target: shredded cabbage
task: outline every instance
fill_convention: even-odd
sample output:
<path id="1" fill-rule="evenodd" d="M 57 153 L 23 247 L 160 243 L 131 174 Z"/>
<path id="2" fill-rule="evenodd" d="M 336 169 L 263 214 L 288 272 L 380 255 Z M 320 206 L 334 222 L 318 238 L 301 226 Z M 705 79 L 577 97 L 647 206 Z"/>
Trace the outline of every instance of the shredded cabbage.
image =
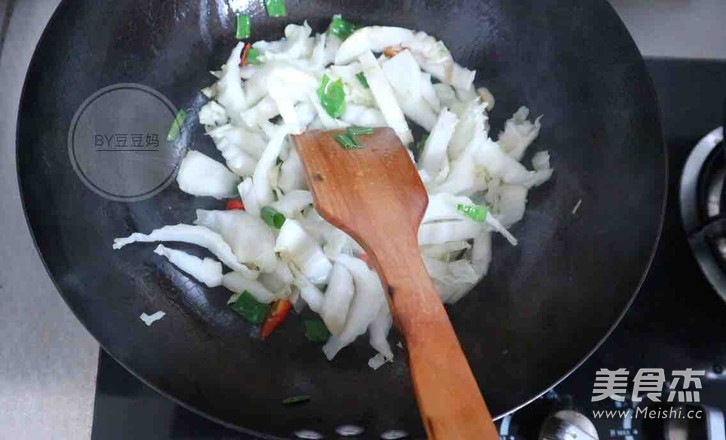
<path id="1" fill-rule="evenodd" d="M 365 52 L 359 59 L 369 86 L 377 104 L 381 111 L 386 122 L 389 127 L 392 127 L 405 146 L 413 141 L 413 137 L 400 106 L 389 83 L 378 62 L 371 52 Z"/>
<path id="2" fill-rule="evenodd" d="M 398 27 L 369 26 L 357 30 L 346 39 L 340 46 L 335 56 L 335 64 L 346 64 L 356 59 L 367 52 L 381 52 L 388 47 L 400 46 L 404 43 L 414 38 L 414 33 L 410 30 Z"/>
<path id="3" fill-rule="evenodd" d="M 338 263 L 333 267 L 322 307 L 322 318 L 331 333 L 335 335 L 340 335 L 343 331 L 353 297 L 354 292 L 353 279 L 351 275 L 343 265 Z"/>
<path id="4" fill-rule="evenodd" d="M 181 190 L 189 194 L 197 196 L 209 196 L 220 199 L 234 196 L 236 187 L 239 181 L 238 177 L 225 166 L 200 152 L 194 150 L 190 150 L 181 162 L 177 178 L 177 182 Z"/>
<path id="5" fill-rule="evenodd" d="M 204 226 L 221 235 L 229 246 L 239 262 L 255 266 L 264 271 L 272 271 L 276 264 L 276 258 L 274 252 L 275 235 L 262 219 L 247 212 L 239 210 L 229 211 L 215 211 L 197 210 L 195 224 Z"/>
<path id="6" fill-rule="evenodd" d="M 499 134 L 498 142 L 502 150 L 515 159 L 519 161 L 522 157 L 531 143 L 535 140 L 539 133 L 541 127 L 540 116 L 532 122 L 528 120 L 529 110 L 527 107 L 521 107 L 511 118 L 505 122 L 505 130 Z"/>
<path id="7" fill-rule="evenodd" d="M 254 65 L 239 66 L 243 44 L 236 44 L 222 70 L 213 72 L 217 82 L 201 91 L 208 100 L 198 111 L 199 121 L 220 154 L 214 159 L 192 149 L 183 159 L 177 178 L 180 190 L 195 196 L 209 196 L 220 199 L 239 196 L 245 210 L 198 210 L 195 225 L 167 225 L 146 235 L 139 233 L 114 240 L 114 250 L 135 242 L 184 242 L 207 248 L 218 260 L 197 257 L 159 244 L 155 251 L 181 270 L 210 287 L 222 285 L 236 294 L 247 291 L 263 304 L 286 298 L 299 313 L 305 306 L 321 316 L 332 335 L 322 350 L 329 359 L 366 332 L 369 343 L 376 353 L 368 363 L 375 370 L 394 358 L 387 338 L 393 321 L 379 276 L 367 266 L 364 250 L 349 236 L 323 219 L 315 209 L 300 158 L 287 136 L 311 129 L 337 129 L 351 126 L 392 128 L 410 151 L 429 194 L 429 202 L 418 235 L 422 258 L 442 301 L 452 304 L 465 295 L 490 269 L 495 233 L 516 246 L 518 240 L 506 229 L 525 218 L 528 192 L 550 179 L 553 173 L 548 151 L 533 153 L 530 170 L 523 162 L 542 128 L 541 116 L 533 120 L 527 107 L 521 107 L 506 121 L 496 140 L 491 139 L 488 112 L 494 108 L 495 98 L 487 88 L 474 86 L 475 72 L 457 64 L 445 44 L 428 34 L 398 27 L 370 26 L 359 28 L 343 41 L 333 33 L 314 34 L 307 23 L 286 25 L 282 40 L 254 42 L 258 55 Z M 316 89 L 324 76 L 343 82 L 344 111 L 334 118 L 323 108 Z M 284 217 L 267 224 L 260 214 L 270 209 Z M 485 215 L 469 217 L 459 207 L 473 207 Z M 413 139 L 421 127 L 429 137 Z M 232 270 L 222 275 L 222 265 Z"/>
<path id="8" fill-rule="evenodd" d="M 227 167 L 239 176 L 244 177 L 252 175 L 259 158 L 265 146 L 265 142 L 259 133 L 250 131 L 243 128 L 229 124 L 210 129 L 207 134 L 212 138 L 217 148 L 225 159 Z"/>
<path id="9" fill-rule="evenodd" d="M 241 113 L 247 106 L 247 98 L 242 84 L 239 65 L 244 44 L 240 41 L 234 49 L 222 70 L 220 78 L 215 87 L 216 93 L 216 99 L 219 104 L 224 107 L 228 116 L 234 124 L 239 124 L 241 121 Z"/>
<path id="10" fill-rule="evenodd" d="M 455 114 L 444 108 L 439 114 L 436 122 L 429 136 L 424 145 L 419 162 L 420 167 L 432 176 L 438 176 L 444 168 L 445 163 L 448 163 L 447 151 L 450 140 L 458 123 L 458 119 Z"/>
<path id="11" fill-rule="evenodd" d="M 403 50 L 382 64 L 382 69 L 389 83 L 392 88 L 405 116 L 423 128 L 427 131 L 431 131 L 437 120 L 437 115 L 422 96 L 421 74 L 419 66 L 411 54 L 409 50 Z"/>
<path id="12" fill-rule="evenodd" d="M 359 336 L 365 333 L 371 324 L 377 317 L 382 306 L 387 305 L 381 283 L 376 273 L 369 269 L 363 261 L 342 254 L 336 262 L 344 266 L 352 276 L 355 287 L 355 293 L 343 331 L 338 335 L 333 335 L 325 345 L 323 350 L 328 359 L 333 359 L 340 350 L 351 343 Z"/>
<path id="13" fill-rule="evenodd" d="M 134 233 L 125 238 L 118 238 L 114 240 L 113 249 L 118 250 L 129 244 L 137 242 L 182 242 L 197 245 L 206 248 L 228 267 L 233 270 L 239 272 L 248 278 L 253 279 L 257 277 L 257 272 L 240 263 L 234 254 L 230 246 L 221 235 L 203 226 L 198 226 L 182 224 L 170 225 L 154 230 L 149 234 Z"/>
<path id="14" fill-rule="evenodd" d="M 162 311 L 158 311 L 151 315 L 144 313 L 140 314 L 140 319 L 148 326 L 154 325 L 153 324 L 157 321 L 163 319 L 166 314 L 166 313 Z"/>
<path id="15" fill-rule="evenodd" d="M 249 279 L 239 272 L 229 272 L 223 276 L 222 285 L 229 290 L 236 293 L 240 293 L 246 291 L 250 293 L 257 300 L 264 303 L 269 303 L 279 298 L 258 281 Z"/>
<path id="16" fill-rule="evenodd" d="M 312 282 L 316 284 L 326 284 L 333 266 L 330 261 L 325 255 L 319 243 L 308 234 L 297 220 L 290 219 L 285 222 L 280 231 L 273 250 L 281 254 L 282 258 L 294 263 L 307 278 Z"/>
<path id="17" fill-rule="evenodd" d="M 202 259 L 182 251 L 166 247 L 160 244 L 153 252 L 165 257 L 175 266 L 187 273 L 197 280 L 203 283 L 209 287 L 215 287 L 221 285 L 222 279 L 222 266 L 220 262 L 209 258 Z"/>

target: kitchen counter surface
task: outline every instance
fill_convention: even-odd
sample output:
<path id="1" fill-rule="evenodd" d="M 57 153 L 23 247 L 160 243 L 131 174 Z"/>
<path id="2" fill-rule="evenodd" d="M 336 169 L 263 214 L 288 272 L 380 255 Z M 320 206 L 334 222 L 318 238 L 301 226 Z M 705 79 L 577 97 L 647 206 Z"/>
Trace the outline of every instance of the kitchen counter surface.
<path id="1" fill-rule="evenodd" d="M 15 164 L 15 134 L 16 114 L 22 86 L 33 48 L 58 1 L 21 0 L 13 4 L 10 12 L 4 4 L 0 18 L 12 18 L 1 22 L 8 23 L 0 60 L 0 76 L 2 83 L 2 112 L 7 112 L 0 119 L 0 227 L 0 334 L 0 439 L 90 439 L 98 350 L 98 345 L 75 318 L 57 293 L 33 244 L 24 216 L 18 191 Z"/>

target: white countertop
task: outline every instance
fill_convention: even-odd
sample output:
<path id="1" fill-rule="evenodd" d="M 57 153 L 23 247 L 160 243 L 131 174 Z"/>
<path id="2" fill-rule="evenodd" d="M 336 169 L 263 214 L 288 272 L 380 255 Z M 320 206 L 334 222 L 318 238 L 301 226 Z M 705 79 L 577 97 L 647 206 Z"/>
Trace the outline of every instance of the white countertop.
<path id="1" fill-rule="evenodd" d="M 646 56 L 709 59 L 726 59 L 726 1 L 722 0 L 610 0 L 628 28 L 642 53 Z"/>
<path id="2" fill-rule="evenodd" d="M 0 0 L 0 23 L 10 23 L 0 55 L 0 76 L 4 114 L 0 119 L 0 195 L 0 262 L 0 356 L 0 438 L 25 439 L 90 439 L 98 352 L 98 345 L 73 316 L 56 291 L 44 268 L 33 244 L 21 208 L 15 168 L 15 130 L 18 104 L 26 70 L 36 42 L 59 0 L 16 0 L 9 21 L 4 20 L 7 0 Z M 611 0 L 632 33 L 642 52 L 648 56 L 654 56 L 726 59 L 726 0 Z"/>
<path id="3" fill-rule="evenodd" d="M 34 44 L 38 38 L 59 0 L 21 0 L 15 3 L 0 60 L 0 76 L 3 94 L 2 111 L 8 113 L 0 117 L 0 188 L 0 224 L 3 228 L 0 237 L 0 317 L 0 439 L 90 439 L 99 346 L 75 318 L 57 293 L 42 264 L 31 238 L 20 203 L 15 167 L 15 136 L 16 114 L 23 82 Z"/>

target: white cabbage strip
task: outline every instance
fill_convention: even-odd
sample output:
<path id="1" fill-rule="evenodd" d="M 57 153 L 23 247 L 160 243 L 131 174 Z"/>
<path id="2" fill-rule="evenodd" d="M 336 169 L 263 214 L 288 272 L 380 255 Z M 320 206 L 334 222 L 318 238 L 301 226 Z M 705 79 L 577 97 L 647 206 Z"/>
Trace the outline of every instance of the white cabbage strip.
<path id="1" fill-rule="evenodd" d="M 518 244 L 508 229 L 525 217 L 529 191 L 548 180 L 553 172 L 548 151 L 529 152 L 541 129 L 541 116 L 531 120 L 529 110 L 522 106 L 505 124 L 494 141 L 490 136 L 488 112 L 494 108 L 495 98 L 488 89 L 474 86 L 475 72 L 458 65 L 444 43 L 425 33 L 397 27 L 367 26 L 358 29 L 344 41 L 331 32 L 314 35 L 308 25 L 289 24 L 282 40 L 255 42 L 258 64 L 239 66 L 243 43 L 238 44 L 221 70 L 215 74 L 219 81 L 201 91 L 209 100 L 198 112 L 199 120 L 219 152 L 213 159 L 191 148 L 182 162 L 177 179 L 180 190 L 197 197 L 240 198 L 245 210 L 208 210 L 197 210 L 194 225 L 179 224 L 161 227 L 146 235 L 138 232 L 114 241 L 115 250 L 133 242 L 182 242 L 205 247 L 216 259 L 198 257 L 160 245 L 155 250 L 182 271 L 210 287 L 223 286 L 235 293 L 229 300 L 235 302 L 245 290 L 262 304 L 288 298 L 299 313 L 305 306 L 320 316 L 332 335 L 322 350 L 329 359 L 366 332 L 375 354 L 368 363 L 375 369 L 394 359 L 387 337 L 393 321 L 378 277 L 366 264 L 363 249 L 350 237 L 321 218 L 314 208 L 301 161 L 287 135 L 310 129 L 342 128 L 352 126 L 390 126 L 417 157 L 417 167 L 431 199 L 418 234 L 422 257 L 443 302 L 458 302 L 487 272 L 492 261 L 493 235 L 505 237 L 495 245 Z M 318 89 L 324 79 L 342 82 L 343 96 L 339 113 L 330 113 Z M 424 130 L 428 139 L 414 138 L 414 125 Z M 522 160 L 531 156 L 531 170 Z M 223 265 L 231 270 L 223 275 Z"/>
<path id="2" fill-rule="evenodd" d="M 162 311 L 158 311 L 151 315 L 144 313 L 140 314 L 140 319 L 148 326 L 154 325 L 153 324 L 157 321 L 163 319 L 166 314 L 166 313 Z"/>
<path id="3" fill-rule="evenodd" d="M 161 255 L 168 259 L 172 264 L 190 275 L 194 278 L 210 287 L 216 287 L 221 285 L 223 273 L 221 263 L 215 260 L 208 258 L 203 259 L 179 250 L 168 248 L 160 244 L 154 251 L 155 254 Z"/>

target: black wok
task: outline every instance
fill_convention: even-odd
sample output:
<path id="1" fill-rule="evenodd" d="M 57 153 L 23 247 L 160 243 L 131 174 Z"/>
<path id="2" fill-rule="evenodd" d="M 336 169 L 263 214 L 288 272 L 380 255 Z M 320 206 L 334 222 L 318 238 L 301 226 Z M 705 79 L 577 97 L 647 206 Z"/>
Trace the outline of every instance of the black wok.
<path id="1" fill-rule="evenodd" d="M 331 363 L 304 338 L 299 319 L 290 321 L 265 343 L 250 335 L 251 327 L 226 307 L 227 293 L 192 283 L 142 244 L 117 252 L 111 249 L 112 238 L 194 218 L 194 207 L 220 207 L 221 202 L 187 196 L 173 185 L 149 200 L 131 203 L 106 200 L 84 186 L 72 168 L 65 143 L 73 115 L 87 97 L 110 84 L 136 82 L 152 87 L 192 113 L 203 103 L 198 90 L 212 81 L 207 71 L 223 63 L 234 43 L 234 14 L 219 11 L 220 0 L 129 0 L 123 1 L 79 0 L 63 2 L 46 30 L 33 59 L 20 106 L 17 152 L 19 178 L 27 217 L 41 255 L 67 304 L 107 351 L 148 384 L 185 405 L 226 424 L 276 438 L 306 427 L 331 437 L 338 425 L 362 425 L 371 439 L 393 427 L 420 436 L 422 432 L 402 352 L 393 364 L 372 373 L 365 365 L 372 352 L 363 342 L 344 351 Z M 321 31 L 335 12 L 360 23 L 394 24 L 426 31 L 444 40 L 458 61 L 478 70 L 478 83 L 487 85 L 498 99 L 491 124 L 496 131 L 519 105 L 528 105 L 535 114 L 544 114 L 542 131 L 532 150 L 549 149 L 556 172 L 551 182 L 532 192 L 526 218 L 512 230 L 521 242 L 514 248 L 497 238 L 490 275 L 470 295 L 448 310 L 492 413 L 500 416 L 522 405 L 554 385 L 593 351 L 626 311 L 648 267 L 661 224 L 666 182 L 665 159 L 655 97 L 644 63 L 620 20 L 605 1 L 548 0 L 514 1 L 288 1 L 286 19 L 266 18 L 259 1 L 252 6 L 254 39 L 279 39 L 285 23 L 307 21 Z M 191 146 L 215 156 L 213 146 L 196 123 L 191 134 Z M 149 329 L 140 322 L 139 313 L 165 310 L 168 316 Z M 305 405 L 283 407 L 282 398 L 308 393 L 313 399 Z"/>

